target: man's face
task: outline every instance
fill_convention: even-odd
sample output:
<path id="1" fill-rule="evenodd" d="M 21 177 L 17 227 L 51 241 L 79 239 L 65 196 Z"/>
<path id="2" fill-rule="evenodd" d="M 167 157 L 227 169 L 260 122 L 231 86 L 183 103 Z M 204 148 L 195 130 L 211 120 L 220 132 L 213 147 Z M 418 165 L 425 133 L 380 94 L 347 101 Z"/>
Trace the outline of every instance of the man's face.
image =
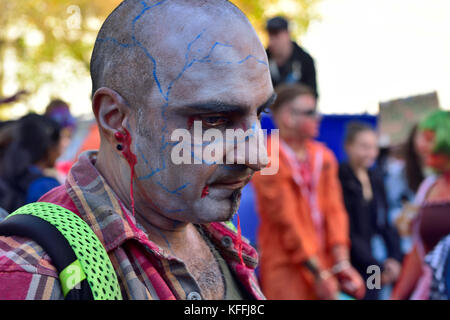
<path id="1" fill-rule="evenodd" d="M 225 129 L 247 129 L 260 127 L 258 116 L 263 105 L 272 97 L 273 91 L 264 50 L 256 36 L 245 24 L 237 22 L 232 26 L 219 23 L 204 30 L 205 22 L 200 15 L 196 23 L 181 27 L 175 21 L 168 26 L 157 51 L 161 54 L 154 59 L 163 62 L 156 66 L 157 82 L 145 96 L 143 110 L 136 118 L 136 123 L 131 123 L 130 127 L 133 137 L 133 152 L 137 155 L 138 163 L 135 168 L 135 193 L 136 207 L 141 213 L 149 209 L 157 211 L 167 217 L 176 221 L 203 223 L 230 219 L 237 209 L 240 198 L 240 192 L 255 171 L 261 169 L 260 165 L 216 164 L 174 164 L 171 158 L 171 151 L 174 146 L 170 139 L 172 132 L 177 129 L 188 129 L 193 136 L 194 128 L 193 121 L 201 121 L 203 130 L 214 128 L 219 130 L 225 135 Z M 224 149 L 224 155 L 231 151 Z"/>

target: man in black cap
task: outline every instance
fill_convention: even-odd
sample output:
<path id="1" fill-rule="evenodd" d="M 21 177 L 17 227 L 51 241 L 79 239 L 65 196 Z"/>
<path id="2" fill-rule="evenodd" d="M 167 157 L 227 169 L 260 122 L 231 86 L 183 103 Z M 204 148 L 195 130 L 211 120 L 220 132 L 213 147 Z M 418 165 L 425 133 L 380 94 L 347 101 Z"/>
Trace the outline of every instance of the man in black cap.
<path id="1" fill-rule="evenodd" d="M 316 72 L 313 58 L 296 43 L 290 37 L 288 21 L 281 17 L 275 17 L 267 21 L 266 29 L 269 35 L 269 45 L 267 51 L 269 59 L 272 81 L 274 86 L 284 83 L 300 83 L 309 86 L 314 90 L 316 97 L 318 97 L 318 93 L 316 81 Z"/>

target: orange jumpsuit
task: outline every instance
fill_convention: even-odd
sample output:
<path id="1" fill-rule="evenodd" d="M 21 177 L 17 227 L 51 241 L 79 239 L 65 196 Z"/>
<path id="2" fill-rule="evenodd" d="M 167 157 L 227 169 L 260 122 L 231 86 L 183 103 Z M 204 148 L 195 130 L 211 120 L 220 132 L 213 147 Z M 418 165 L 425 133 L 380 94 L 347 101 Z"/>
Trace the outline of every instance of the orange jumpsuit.
<path id="1" fill-rule="evenodd" d="M 280 147 L 278 175 L 266 175 L 256 174 L 252 180 L 256 193 L 257 207 L 260 217 L 260 226 L 258 232 L 258 245 L 260 253 L 260 273 L 262 289 L 268 299 L 317 299 L 313 285 L 313 276 L 302 263 L 313 256 L 317 257 L 322 268 L 330 268 L 334 263 L 330 248 L 336 245 L 350 246 L 348 216 L 343 203 L 342 192 L 338 177 L 338 165 L 333 152 L 319 142 L 308 141 L 306 145 L 311 170 L 316 173 L 316 181 L 315 186 L 309 194 L 295 178 L 299 175 L 293 171 L 292 158 L 285 153 L 286 148 Z M 321 218 L 315 224 L 314 214 L 319 214 Z M 277 161 L 274 156 L 270 155 L 271 162 Z M 271 143 L 269 138 L 268 147 Z"/>

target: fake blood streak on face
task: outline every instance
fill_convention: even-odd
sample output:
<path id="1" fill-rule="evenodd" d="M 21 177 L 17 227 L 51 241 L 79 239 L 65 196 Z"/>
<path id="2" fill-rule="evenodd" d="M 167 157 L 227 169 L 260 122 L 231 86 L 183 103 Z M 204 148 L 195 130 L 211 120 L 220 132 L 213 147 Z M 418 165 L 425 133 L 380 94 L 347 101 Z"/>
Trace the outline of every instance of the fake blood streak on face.
<path id="1" fill-rule="evenodd" d="M 205 198 L 209 193 L 209 186 L 207 185 L 203 188 L 201 198 Z"/>
<path id="2" fill-rule="evenodd" d="M 124 128 L 125 134 L 124 136 L 120 131 L 115 134 L 116 139 L 124 144 L 123 147 L 122 153 L 128 163 L 130 167 L 130 196 L 132 212 L 133 216 L 135 216 L 134 194 L 133 189 L 133 182 L 135 166 L 137 163 L 137 158 L 135 154 L 131 150 L 132 138 L 130 134 L 126 128 Z"/>

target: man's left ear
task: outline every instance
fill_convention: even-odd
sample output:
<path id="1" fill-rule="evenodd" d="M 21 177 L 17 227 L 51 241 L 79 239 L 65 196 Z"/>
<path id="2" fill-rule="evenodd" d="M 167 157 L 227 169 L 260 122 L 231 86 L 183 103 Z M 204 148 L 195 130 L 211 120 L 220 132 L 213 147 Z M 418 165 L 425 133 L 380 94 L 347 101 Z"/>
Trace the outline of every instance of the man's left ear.
<path id="1" fill-rule="evenodd" d="M 126 104 L 125 99 L 118 93 L 110 88 L 102 87 L 96 91 L 93 97 L 93 110 L 96 118 L 99 125 L 99 129 L 106 138 L 112 143 L 114 143 L 114 136 L 116 132 L 122 131 L 130 112 L 130 108 Z"/>

